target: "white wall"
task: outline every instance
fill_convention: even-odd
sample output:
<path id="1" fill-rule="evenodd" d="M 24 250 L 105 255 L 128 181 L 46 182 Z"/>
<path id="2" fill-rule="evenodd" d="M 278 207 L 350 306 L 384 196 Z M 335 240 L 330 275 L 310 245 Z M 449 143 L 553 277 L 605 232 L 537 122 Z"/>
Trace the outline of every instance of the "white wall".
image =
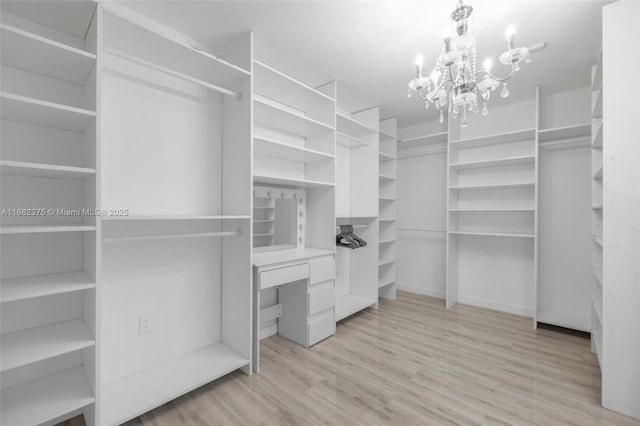
<path id="1" fill-rule="evenodd" d="M 588 330 L 589 308 L 588 295 L 591 282 L 590 269 L 590 191 L 590 161 L 587 148 L 580 144 L 560 149 L 541 148 L 540 157 L 540 238 L 541 250 L 546 250 L 540 259 L 540 279 L 546 288 L 560 288 L 561 293 L 582 292 L 574 301 L 580 306 L 571 314 L 575 320 L 565 325 Z M 400 141 L 398 167 L 398 228 L 444 228 L 446 195 L 446 156 L 440 152 L 424 155 L 425 148 L 404 150 Z M 406 232 L 398 231 L 398 280 L 400 289 L 444 298 L 445 280 L 445 237 L 434 233 L 422 233 L 421 237 Z M 459 130 L 462 138 L 499 133 L 535 127 L 535 100 L 533 92 L 531 100 L 491 109 L 488 116 L 470 115 L 468 128 Z M 590 88 L 575 90 L 546 96 L 541 89 L 540 112 L 540 128 L 545 129 L 590 122 Z M 534 308 L 531 293 L 499 291 L 489 294 L 461 286 L 460 291 L 460 302 L 476 304 L 528 314 L 532 313 Z M 436 121 L 399 129 L 399 139 L 441 132 L 446 128 Z M 543 294 L 540 304 L 548 305 L 551 312 L 559 310 L 552 300 L 559 295 L 552 292 Z M 572 254 L 565 253 L 570 246 Z"/>

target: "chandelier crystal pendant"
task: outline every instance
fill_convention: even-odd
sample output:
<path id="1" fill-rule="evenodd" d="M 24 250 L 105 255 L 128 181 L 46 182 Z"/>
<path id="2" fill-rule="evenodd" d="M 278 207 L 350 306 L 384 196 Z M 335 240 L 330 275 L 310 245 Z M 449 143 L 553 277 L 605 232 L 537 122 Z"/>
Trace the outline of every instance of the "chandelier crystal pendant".
<path id="1" fill-rule="evenodd" d="M 530 62 L 529 49 L 525 47 L 514 47 L 515 27 L 511 24 L 505 29 L 508 49 L 498 57 L 501 63 L 510 67 L 510 72 L 505 77 L 499 78 L 491 72 L 493 63 L 488 57 L 483 64 L 483 70 L 476 70 L 476 44 L 474 39 L 468 32 L 468 19 L 474 9 L 459 0 L 456 9 L 450 14 L 457 34 L 452 36 L 451 31 L 445 30 L 444 37 L 444 46 L 432 71 L 428 77 L 422 76 L 423 60 L 422 54 L 416 56 L 416 77 L 409 82 L 407 96 L 411 97 L 414 91 L 425 103 L 425 109 L 432 103 L 440 111 L 439 122 L 444 122 L 444 112 L 445 108 L 453 119 L 461 116 L 460 127 L 468 127 L 467 114 L 479 112 L 478 103 L 482 102 L 482 114 L 486 116 L 488 112 L 487 103 L 492 93 L 502 85 L 500 96 L 506 98 L 510 94 L 506 83 L 520 68 L 520 61 Z"/>

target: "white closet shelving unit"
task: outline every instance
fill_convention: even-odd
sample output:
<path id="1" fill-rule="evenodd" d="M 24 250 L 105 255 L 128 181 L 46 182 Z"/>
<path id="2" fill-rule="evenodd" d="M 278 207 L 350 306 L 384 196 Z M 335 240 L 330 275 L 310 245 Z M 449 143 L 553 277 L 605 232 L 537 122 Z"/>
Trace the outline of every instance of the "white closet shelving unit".
<path id="1" fill-rule="evenodd" d="M 395 184 L 397 176 L 397 118 L 390 118 L 380 121 L 379 138 L 379 231 L 379 241 L 383 240 L 396 241 L 396 189 Z M 380 297 L 395 299 L 397 287 L 396 272 L 396 243 L 379 244 L 378 265 L 378 293 Z"/>
<path id="2" fill-rule="evenodd" d="M 378 251 L 379 229 L 378 213 L 379 146 L 379 108 L 372 108 L 352 114 L 338 108 L 337 117 L 336 199 L 336 225 L 350 224 L 354 226 L 354 233 L 367 242 L 367 246 L 355 249 L 338 247 L 336 257 L 336 290 L 335 311 L 336 323 L 370 306 L 377 306 L 378 296 Z"/>
<path id="3" fill-rule="evenodd" d="M 601 48 L 597 63 L 592 69 L 592 102 L 591 109 L 592 121 L 591 125 L 592 141 L 592 267 L 594 279 L 594 285 L 592 290 L 591 313 L 591 325 L 592 347 L 597 356 L 599 364 L 602 368 L 603 344 L 603 318 L 602 314 L 603 306 L 603 219 L 604 212 L 603 205 L 603 182 L 604 178 L 603 167 L 603 57 Z"/>
<path id="4" fill-rule="evenodd" d="M 530 128 L 491 135 L 461 138 L 458 122 L 449 121 L 447 192 L 447 249 L 446 300 L 448 309 L 458 302 L 476 304 L 491 308 L 512 309 L 506 302 L 501 304 L 501 295 L 516 295 L 522 304 L 514 309 L 530 310 L 527 306 L 534 305 L 537 292 L 538 250 L 538 149 L 537 116 L 536 112 L 536 124 Z M 535 317 L 535 308 L 531 314 Z"/>
<path id="5" fill-rule="evenodd" d="M 221 58 L 210 53 L 206 46 L 121 5 L 102 4 L 98 10 L 102 25 L 99 72 L 101 76 L 99 167 L 99 208 L 116 213 L 98 220 L 101 235 L 99 250 L 100 373 L 98 413 L 99 424 L 119 424 L 237 369 L 251 372 L 251 150 L 252 34 L 241 36 Z"/>
<path id="6" fill-rule="evenodd" d="M 98 22 L 95 13 L 95 2 L 48 2 L 34 6 L 28 2 L 2 1 L 0 30 L 1 46 L 1 89 L 2 149 L 0 153 L 2 218 L 1 227 L 2 274 L 0 285 L 2 320 L 0 347 L 2 425 L 32 425 L 58 422 L 82 413 L 88 424 L 94 424 L 96 376 L 96 225 L 95 218 L 81 215 L 82 209 L 96 209 L 96 76 Z"/>

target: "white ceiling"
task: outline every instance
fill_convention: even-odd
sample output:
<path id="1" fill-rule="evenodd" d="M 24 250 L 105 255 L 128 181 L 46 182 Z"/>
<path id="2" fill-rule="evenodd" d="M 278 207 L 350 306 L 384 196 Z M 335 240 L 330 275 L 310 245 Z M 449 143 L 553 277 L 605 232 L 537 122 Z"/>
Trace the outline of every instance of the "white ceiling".
<path id="1" fill-rule="evenodd" d="M 415 75 L 414 58 L 417 53 L 424 54 L 426 74 L 441 51 L 443 29 L 457 0 L 424 0 L 417 1 L 125 1 L 126 5 L 205 43 L 215 46 L 225 45 L 244 32 L 251 31 L 259 38 L 318 70 L 319 74 L 338 81 L 363 96 L 369 106 L 381 105 L 383 117 L 398 116 L 401 125 L 415 124 L 436 118 L 434 108 L 426 110 L 415 97 L 407 99 L 406 84 Z M 580 88 L 590 84 L 590 66 L 596 61 L 601 39 L 601 7 L 612 1 L 582 0 L 475 0 L 467 0 L 474 10 L 470 33 L 477 39 L 479 66 L 488 55 L 494 59 L 496 75 L 503 71 L 496 57 L 505 50 L 504 28 L 511 22 L 517 27 L 516 45 L 530 46 L 546 40 L 548 49 L 534 55 L 532 63 L 523 65 L 522 70 L 508 83 L 512 95 L 505 101 L 495 96 L 490 103 L 512 102 L 532 98 L 536 83 L 541 86 L 545 94 Z"/>

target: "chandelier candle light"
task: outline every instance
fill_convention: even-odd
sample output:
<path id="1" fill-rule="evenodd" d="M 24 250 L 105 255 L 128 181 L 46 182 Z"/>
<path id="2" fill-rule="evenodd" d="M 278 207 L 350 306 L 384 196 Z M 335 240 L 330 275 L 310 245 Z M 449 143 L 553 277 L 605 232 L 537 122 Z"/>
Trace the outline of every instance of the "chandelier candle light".
<path id="1" fill-rule="evenodd" d="M 468 127 L 467 112 L 478 113 L 478 101 L 483 101 L 482 114 L 488 115 L 487 103 L 492 93 L 502 84 L 500 95 L 505 99 L 509 94 L 506 81 L 520 69 L 519 65 L 520 61 L 530 62 L 529 49 L 525 47 L 514 47 L 515 29 L 513 25 L 507 26 L 505 34 L 509 48 L 499 57 L 501 63 L 511 67 L 510 73 L 501 79 L 491 73 L 493 62 L 488 57 L 483 64 L 483 70 L 476 70 L 476 46 L 474 38 L 468 34 L 468 19 L 474 9 L 460 0 L 451 15 L 457 35 L 453 36 L 447 26 L 443 35 L 444 46 L 434 68 L 429 77 L 422 76 L 423 58 L 419 53 L 416 58 L 416 77 L 409 82 L 408 98 L 415 91 L 425 103 L 425 108 L 429 108 L 429 103 L 433 103 L 440 112 L 439 121 L 444 122 L 444 109 L 447 108 L 451 118 L 455 119 L 461 114 L 460 127 Z"/>

